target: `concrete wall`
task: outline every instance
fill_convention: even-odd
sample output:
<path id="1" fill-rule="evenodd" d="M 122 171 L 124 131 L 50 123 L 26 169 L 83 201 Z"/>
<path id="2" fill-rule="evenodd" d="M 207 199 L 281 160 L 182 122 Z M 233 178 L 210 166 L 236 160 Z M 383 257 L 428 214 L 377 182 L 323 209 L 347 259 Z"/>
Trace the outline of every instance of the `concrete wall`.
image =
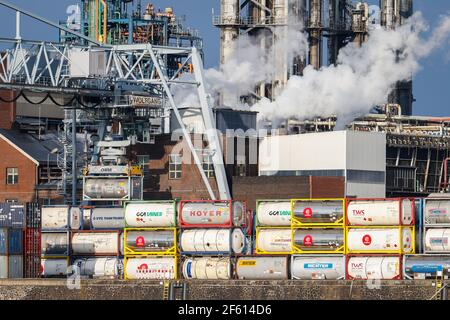
<path id="1" fill-rule="evenodd" d="M 383 281 L 378 284 L 363 281 L 250 281 L 230 280 L 232 281 L 185 281 L 187 285 L 186 299 L 191 300 L 266 300 L 365 300 L 369 299 L 390 300 L 394 299 L 405 300 L 423 300 L 431 298 L 436 292 L 431 281 Z M 68 289 L 66 280 L 0 280 L 0 300 L 20 299 L 29 300 L 35 299 L 54 300 L 58 299 L 87 300 L 103 299 L 110 300 L 134 299 L 145 300 L 161 300 L 163 295 L 163 284 L 159 281 L 120 281 L 96 280 L 82 281 L 79 289 Z"/>

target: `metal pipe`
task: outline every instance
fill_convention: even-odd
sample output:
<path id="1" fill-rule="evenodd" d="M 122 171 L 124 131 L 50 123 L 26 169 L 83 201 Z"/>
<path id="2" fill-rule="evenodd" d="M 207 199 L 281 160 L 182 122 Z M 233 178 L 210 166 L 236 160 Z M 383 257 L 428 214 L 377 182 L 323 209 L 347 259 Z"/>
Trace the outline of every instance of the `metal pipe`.
<path id="1" fill-rule="evenodd" d="M 77 187 L 77 149 L 76 142 L 77 144 L 76 137 L 76 111 L 75 107 L 72 111 L 72 205 L 76 207 L 77 201 L 76 202 Z"/>
<path id="2" fill-rule="evenodd" d="M 448 162 L 450 161 L 450 157 L 449 157 L 444 160 L 444 181 L 443 186 L 444 190 L 447 188 L 448 184 Z"/>
<path id="3" fill-rule="evenodd" d="M 100 0 L 101 3 L 103 7 L 103 38 L 101 42 L 104 43 L 108 42 L 107 41 L 107 5 L 105 1 L 106 0 Z"/>
<path id="4" fill-rule="evenodd" d="M 96 0 L 95 5 L 95 38 L 98 42 L 99 38 L 99 0 Z"/>
<path id="5" fill-rule="evenodd" d="M 42 22 L 53 27 L 57 28 L 66 32 L 74 35 L 91 43 L 95 44 L 99 46 L 103 46 L 98 42 L 93 40 L 79 33 L 62 26 L 47 19 L 34 14 L 28 11 L 22 9 L 5 1 L 1 0 L 0 1 L 0 5 L 4 6 L 13 10 L 21 13 L 34 19 Z"/>
<path id="6" fill-rule="evenodd" d="M 19 40 L 21 39 L 21 32 L 20 28 L 21 24 L 21 18 L 20 13 L 21 15 L 20 11 L 16 11 L 16 38 L 14 39 Z"/>

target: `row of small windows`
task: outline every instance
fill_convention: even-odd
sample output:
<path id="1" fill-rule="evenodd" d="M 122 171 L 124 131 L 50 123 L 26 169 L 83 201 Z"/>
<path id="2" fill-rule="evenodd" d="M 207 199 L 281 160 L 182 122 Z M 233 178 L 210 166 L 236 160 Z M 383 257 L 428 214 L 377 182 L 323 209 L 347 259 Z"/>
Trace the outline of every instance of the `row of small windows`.
<path id="1" fill-rule="evenodd" d="M 169 179 L 181 179 L 182 175 L 182 156 L 179 154 L 169 154 Z M 212 159 L 212 155 L 204 154 L 202 157 L 202 166 L 205 173 L 206 177 L 211 178 L 215 177 L 214 171 L 214 167 Z"/>

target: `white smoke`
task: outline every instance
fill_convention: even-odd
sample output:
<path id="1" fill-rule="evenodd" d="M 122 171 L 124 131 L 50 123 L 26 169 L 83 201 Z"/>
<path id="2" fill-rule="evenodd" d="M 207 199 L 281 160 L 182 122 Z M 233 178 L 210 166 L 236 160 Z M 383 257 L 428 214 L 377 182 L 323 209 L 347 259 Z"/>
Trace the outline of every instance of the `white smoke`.
<path id="1" fill-rule="evenodd" d="M 370 32 L 369 39 L 361 48 L 351 43 L 340 51 L 337 65 L 324 67 L 317 71 L 311 66 L 306 67 L 302 77 L 296 76 L 291 77 L 282 93 L 272 102 L 267 99 L 262 100 L 251 108 L 259 112 L 259 120 L 268 120 L 276 122 L 288 118 L 302 119 L 323 116 L 337 115 L 341 121 L 348 122 L 352 120 L 357 116 L 367 113 L 375 106 L 385 103 L 387 96 L 397 82 L 411 79 L 420 69 L 419 61 L 430 54 L 438 47 L 447 44 L 450 30 L 450 16 L 444 16 L 428 38 L 423 38 L 422 34 L 429 28 L 425 22 L 421 13 L 417 13 L 404 25 L 399 27 L 395 30 L 375 29 Z"/>

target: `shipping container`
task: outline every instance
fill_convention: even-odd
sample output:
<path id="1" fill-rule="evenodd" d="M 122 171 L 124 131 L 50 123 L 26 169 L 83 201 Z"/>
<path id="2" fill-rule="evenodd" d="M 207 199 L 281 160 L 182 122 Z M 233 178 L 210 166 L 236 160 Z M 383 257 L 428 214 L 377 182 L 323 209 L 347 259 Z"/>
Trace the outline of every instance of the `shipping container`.
<path id="1" fill-rule="evenodd" d="M 334 253 L 345 253 L 345 228 L 326 228 L 322 227 L 318 228 L 297 228 L 293 229 L 293 236 L 294 242 L 293 249 L 294 253 Z"/>
<path id="2" fill-rule="evenodd" d="M 8 278 L 23 278 L 23 256 L 21 255 L 12 255 L 8 256 Z"/>
<path id="3" fill-rule="evenodd" d="M 134 201 L 132 202 L 126 202 L 125 207 L 125 226 L 129 228 L 143 228 L 166 227 L 175 227 L 177 224 L 177 206 L 176 201 Z"/>
<path id="4" fill-rule="evenodd" d="M 165 256 L 161 257 L 154 256 L 150 257 L 125 257 L 125 279 L 132 280 L 169 280 L 177 278 L 177 260 L 176 256 Z"/>
<path id="5" fill-rule="evenodd" d="M 161 255 L 172 255 L 177 253 L 177 232 L 176 228 L 154 228 L 128 229 L 127 227 L 124 231 L 125 254 L 134 255 L 150 254 Z"/>
<path id="6" fill-rule="evenodd" d="M 29 228 L 40 228 L 41 226 L 41 211 L 40 207 L 38 203 L 27 203 L 26 206 L 26 227 Z"/>
<path id="7" fill-rule="evenodd" d="M 450 273 L 450 255 L 432 255 L 422 254 L 420 255 L 405 255 L 403 259 L 403 271 L 404 279 L 413 279 L 418 280 L 429 279 L 436 280 L 441 273 L 443 279 L 449 279 Z"/>
<path id="8" fill-rule="evenodd" d="M 95 207 L 91 208 L 90 207 L 89 224 L 91 230 L 106 230 L 123 229 L 124 225 L 125 209 L 122 207 Z"/>
<path id="9" fill-rule="evenodd" d="M 423 234 L 423 243 L 424 253 L 441 253 L 445 254 L 446 253 L 450 253 L 450 228 L 432 227 L 427 227 L 425 226 Z"/>
<path id="10" fill-rule="evenodd" d="M 180 249 L 182 254 L 210 255 L 225 254 L 239 254 L 243 253 L 246 247 L 246 239 L 245 235 L 241 229 L 237 228 L 233 229 L 186 229 L 181 231 L 180 238 Z"/>
<path id="11" fill-rule="evenodd" d="M 74 260 L 71 268 L 72 272 L 83 277 L 95 278 L 118 279 L 122 277 L 123 273 L 123 259 L 115 257 L 97 257 L 93 258 L 82 258 Z"/>
<path id="12" fill-rule="evenodd" d="M 288 256 L 245 256 L 243 257 L 238 257 L 236 264 L 236 278 L 244 280 L 287 280 L 289 277 L 289 271 Z"/>
<path id="13" fill-rule="evenodd" d="M 11 255 L 22 255 L 23 253 L 23 230 L 19 229 L 9 229 L 8 234 L 8 254 Z"/>
<path id="14" fill-rule="evenodd" d="M 295 226 L 319 226 L 340 225 L 344 225 L 345 199 L 340 198 L 336 199 L 291 199 L 291 214 L 292 224 Z"/>
<path id="15" fill-rule="evenodd" d="M 388 198 L 384 199 L 347 199 L 347 226 L 413 226 L 415 222 L 415 203 L 414 199 L 404 198 Z"/>
<path id="16" fill-rule="evenodd" d="M 83 177 L 83 200 L 88 201 L 117 201 L 138 200 L 142 200 L 143 192 L 143 176 L 131 176 L 127 177 L 119 176 L 109 176 L 105 177 L 97 176 Z"/>
<path id="17" fill-rule="evenodd" d="M 187 228 L 200 227 L 198 228 L 215 227 L 222 227 L 226 228 L 233 227 L 244 227 L 247 221 L 246 210 L 246 206 L 243 202 L 228 200 L 187 200 L 180 202 L 180 208 L 178 213 L 180 226 Z"/>
<path id="18" fill-rule="evenodd" d="M 292 252 L 293 248 L 293 236 L 291 228 L 257 228 L 256 231 L 256 250 L 255 250 L 257 254 L 280 254 L 284 255 Z"/>
<path id="19" fill-rule="evenodd" d="M 25 206 L 21 204 L 0 203 L 0 227 L 9 228 L 24 228 L 25 224 Z"/>
<path id="20" fill-rule="evenodd" d="M 423 222 L 424 226 L 450 226 L 450 198 L 423 198 L 424 203 L 423 212 Z"/>
<path id="21" fill-rule="evenodd" d="M 183 260 L 181 266 L 182 272 L 184 279 L 216 280 L 228 280 L 232 278 L 232 265 L 230 257 L 188 257 Z"/>
<path id="22" fill-rule="evenodd" d="M 29 227 L 25 229 L 24 261 L 24 278 L 35 278 L 39 277 L 40 273 L 40 268 L 41 246 L 41 233 L 40 228 L 31 228 Z"/>
<path id="23" fill-rule="evenodd" d="M 360 255 L 356 256 L 347 255 L 347 280 L 398 280 L 402 278 L 402 259 L 400 255 L 393 256 L 385 255 Z"/>
<path id="24" fill-rule="evenodd" d="M 71 207 L 66 205 L 64 206 L 43 206 L 41 210 L 42 228 L 43 231 L 63 231 L 71 229 L 72 230 L 77 230 L 81 229 L 83 224 L 82 220 L 83 218 L 81 209 L 77 207 Z"/>
<path id="25" fill-rule="evenodd" d="M 6 255 L 0 255 L 0 279 L 4 279 L 8 278 L 8 256 Z"/>
<path id="26" fill-rule="evenodd" d="M 51 278 L 55 277 L 57 278 L 66 277 L 68 273 L 69 263 L 69 259 L 67 258 L 57 258 L 55 259 L 41 259 L 40 264 L 40 276 L 46 278 Z"/>
<path id="27" fill-rule="evenodd" d="M 8 229 L 6 228 L 0 228 L 0 255 L 8 255 Z"/>
<path id="28" fill-rule="evenodd" d="M 276 226 L 291 226 L 291 204 L 290 200 L 258 200 L 256 206 L 256 226 Z"/>
<path id="29" fill-rule="evenodd" d="M 71 233 L 70 243 L 71 247 L 71 254 L 75 256 L 119 256 L 123 254 L 123 233 L 119 231 L 75 231 Z"/>
<path id="30" fill-rule="evenodd" d="M 50 257 L 48 256 L 57 257 L 69 256 L 69 232 L 42 232 L 41 237 L 41 255 L 44 257 Z"/>
<path id="31" fill-rule="evenodd" d="M 293 255 L 291 258 L 291 279 L 308 280 L 336 280 L 345 279 L 346 257 L 343 255 Z"/>

